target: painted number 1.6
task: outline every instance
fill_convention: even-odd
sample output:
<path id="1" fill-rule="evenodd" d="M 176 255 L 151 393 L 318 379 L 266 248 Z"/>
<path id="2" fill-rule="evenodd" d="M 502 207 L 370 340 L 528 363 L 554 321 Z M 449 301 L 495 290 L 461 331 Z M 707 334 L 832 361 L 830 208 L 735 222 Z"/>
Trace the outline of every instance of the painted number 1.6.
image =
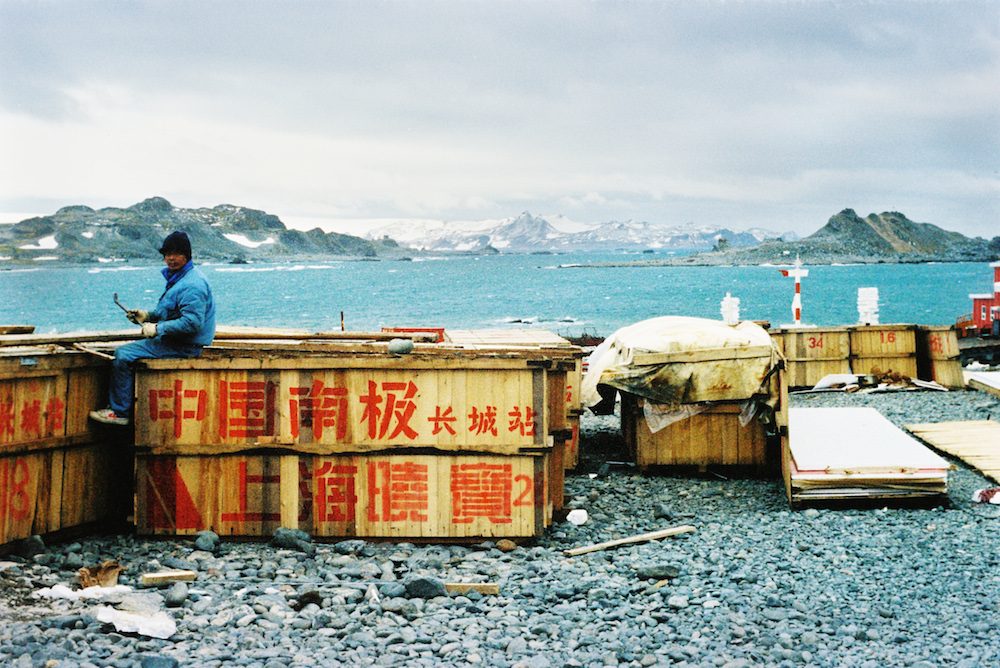
<path id="1" fill-rule="evenodd" d="M 895 332 L 886 332 L 882 331 L 884 332 L 880 332 L 881 343 L 894 343 L 896 339 L 896 335 Z"/>

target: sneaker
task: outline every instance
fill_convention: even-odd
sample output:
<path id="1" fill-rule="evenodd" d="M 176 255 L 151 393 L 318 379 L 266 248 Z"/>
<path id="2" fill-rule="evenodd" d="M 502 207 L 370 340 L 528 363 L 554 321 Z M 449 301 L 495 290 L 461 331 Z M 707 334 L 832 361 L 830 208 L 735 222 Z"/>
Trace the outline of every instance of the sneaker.
<path id="1" fill-rule="evenodd" d="M 89 412 L 89 417 L 94 420 L 102 423 L 116 425 L 128 425 L 130 421 L 129 418 L 120 415 L 110 408 L 106 408 Z"/>

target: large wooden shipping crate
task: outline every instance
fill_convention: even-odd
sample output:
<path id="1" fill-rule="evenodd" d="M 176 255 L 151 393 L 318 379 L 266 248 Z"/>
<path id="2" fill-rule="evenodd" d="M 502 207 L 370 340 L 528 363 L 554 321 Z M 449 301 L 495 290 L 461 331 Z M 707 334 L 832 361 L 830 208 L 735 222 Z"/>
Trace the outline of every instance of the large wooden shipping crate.
<path id="1" fill-rule="evenodd" d="M 786 359 L 786 375 L 789 385 L 793 387 L 811 387 L 828 374 L 851 374 L 851 339 L 849 330 L 845 326 L 835 328 L 791 328 L 771 330 L 770 335 Z"/>
<path id="2" fill-rule="evenodd" d="M 672 423 L 654 433 L 644 417 L 644 398 L 625 393 L 622 399 L 622 427 L 636 464 L 643 472 L 652 466 L 696 465 L 701 468 L 712 465 L 753 467 L 762 470 L 768 466 L 768 437 L 764 425 L 752 418 L 745 426 L 740 424 L 741 402 L 717 402 L 695 414 Z"/>
<path id="3" fill-rule="evenodd" d="M 916 331 L 916 352 L 918 376 L 923 380 L 934 381 L 948 388 L 964 388 L 965 383 L 956 327 L 952 326 L 917 326 Z"/>
<path id="4" fill-rule="evenodd" d="M 911 325 L 879 325 L 850 327 L 851 368 L 853 373 L 860 374 L 886 373 L 890 371 L 913 378 L 917 378 L 916 341 L 915 327 Z"/>
<path id="5" fill-rule="evenodd" d="M 207 350 L 202 359 L 146 361 L 137 376 L 136 445 L 149 453 L 139 457 L 136 524 L 141 534 L 185 533 L 208 527 L 224 535 L 261 535 L 280 525 L 300 528 L 319 537 L 353 536 L 374 538 L 461 539 L 496 536 L 527 537 L 538 535 L 562 504 L 565 457 L 575 432 L 569 415 L 570 385 L 583 351 L 567 345 L 562 350 L 477 348 L 432 343 L 404 356 L 327 347 L 320 353 Z M 501 505 L 513 514 L 478 517 L 468 514 L 477 503 L 469 483 L 487 495 L 486 483 L 507 485 Z M 342 508 L 330 515 L 315 500 L 334 479 L 352 488 L 353 517 Z M 423 508 L 405 516 L 383 504 L 409 483 L 422 486 Z M 236 490 L 256 489 L 256 507 Z M 254 506 L 248 522 L 240 519 L 241 508 Z"/>
<path id="6" fill-rule="evenodd" d="M 0 353 L 0 547 L 33 535 L 73 529 L 110 519 L 113 507 L 109 482 L 115 479 L 115 463 L 111 444 L 99 439 L 88 423 L 87 414 L 106 399 L 106 363 L 92 356 L 43 348 L 12 348 Z"/>

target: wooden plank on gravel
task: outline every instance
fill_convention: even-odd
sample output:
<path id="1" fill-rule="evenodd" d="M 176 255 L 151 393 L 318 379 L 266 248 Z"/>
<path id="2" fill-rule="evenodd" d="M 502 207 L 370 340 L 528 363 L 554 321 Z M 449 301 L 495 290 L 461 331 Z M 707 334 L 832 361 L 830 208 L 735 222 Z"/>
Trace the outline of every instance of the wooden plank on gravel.
<path id="1" fill-rule="evenodd" d="M 692 531 L 696 528 L 688 525 L 682 525 L 675 527 L 606 542 L 563 551 L 566 556 L 576 556 L 587 553 L 602 550 L 621 545 L 654 540 Z"/>
<path id="2" fill-rule="evenodd" d="M 937 449 L 960 459 L 993 480 L 1000 482 L 1000 423 L 990 420 L 959 421 L 932 423 L 922 423 L 906 425 L 906 429 L 925 442 Z"/>
<path id="3" fill-rule="evenodd" d="M 495 583 L 445 583 L 446 590 L 450 593 L 457 593 L 462 594 L 474 590 L 484 595 L 499 595 L 499 584 Z"/>
<path id="4" fill-rule="evenodd" d="M 189 570 L 169 570 L 151 573 L 146 573 L 141 576 L 141 583 L 145 586 L 155 586 L 168 583 L 183 581 L 194 581 L 197 577 L 197 572 Z"/>

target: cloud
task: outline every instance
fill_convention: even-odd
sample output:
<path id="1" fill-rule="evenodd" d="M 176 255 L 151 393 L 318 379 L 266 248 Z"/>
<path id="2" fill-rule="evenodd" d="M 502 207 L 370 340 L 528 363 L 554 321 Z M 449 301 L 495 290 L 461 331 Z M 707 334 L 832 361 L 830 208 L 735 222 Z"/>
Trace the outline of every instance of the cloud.
<path id="1" fill-rule="evenodd" d="M 123 206 L 160 194 L 180 206 L 247 205 L 289 218 L 504 217 L 525 210 L 602 220 L 635 218 L 665 223 L 740 223 L 810 233 L 843 207 L 901 210 L 912 218 L 971 233 L 990 235 L 1000 212 L 1000 4 L 984 0 L 945 2 L 771 2 L 766 0 L 639 3 L 538 1 L 310 2 L 180 0 L 173 2 L 0 3 L 0 143 L 6 157 L 0 169 L 0 211 L 47 211 L 64 205 Z"/>

